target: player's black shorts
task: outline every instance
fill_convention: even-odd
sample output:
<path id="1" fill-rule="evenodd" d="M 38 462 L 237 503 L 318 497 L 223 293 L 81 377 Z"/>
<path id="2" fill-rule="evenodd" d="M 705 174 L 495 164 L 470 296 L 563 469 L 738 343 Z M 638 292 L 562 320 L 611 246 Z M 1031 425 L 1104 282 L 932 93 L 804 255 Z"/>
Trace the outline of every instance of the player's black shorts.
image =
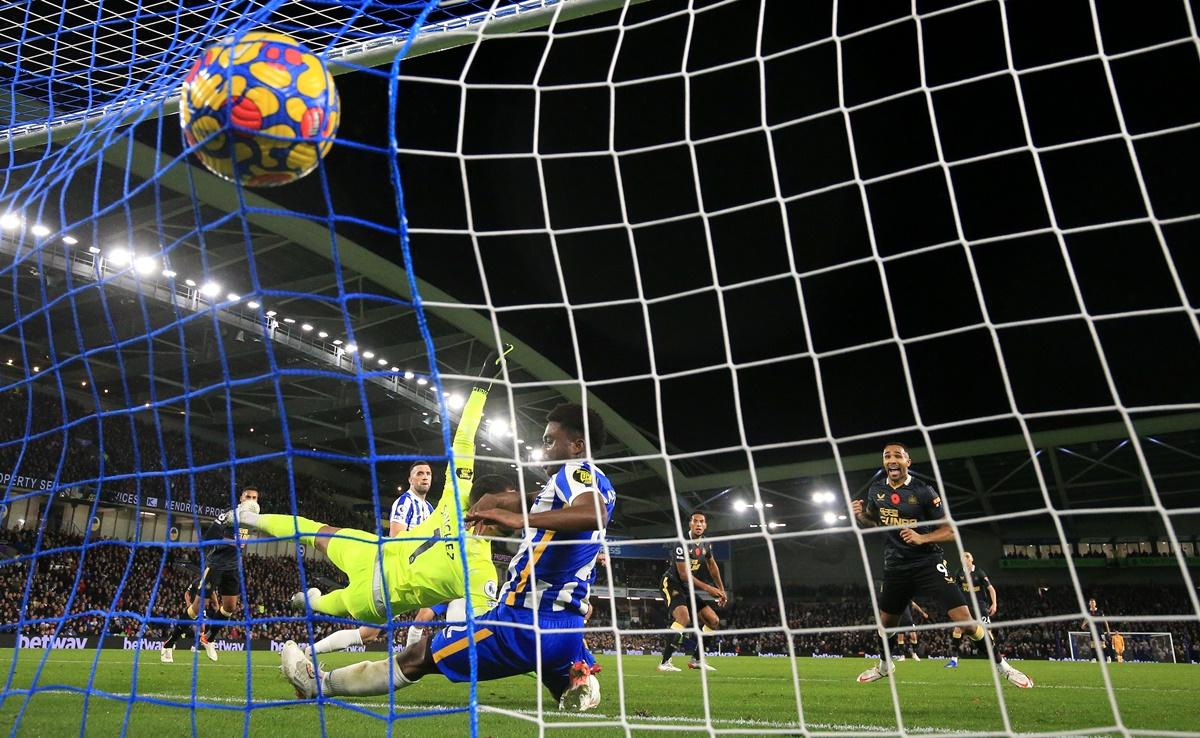
<path id="1" fill-rule="evenodd" d="M 879 599 L 880 610 L 887 613 L 900 615 L 908 608 L 911 601 L 916 597 L 923 601 L 931 600 L 941 604 L 943 612 L 965 605 L 966 601 L 954 578 L 948 574 L 945 560 L 931 558 L 902 569 L 884 570 L 883 584 Z"/>
<path id="2" fill-rule="evenodd" d="M 911 606 L 906 606 L 900 616 L 898 626 L 903 627 L 911 627 L 915 625 L 912 613 Z"/>
<path id="3" fill-rule="evenodd" d="M 199 592 L 202 598 L 207 597 L 209 592 L 215 592 L 222 596 L 238 596 L 241 592 L 237 569 L 221 570 L 214 570 L 208 569 L 201 577 L 193 581 L 188 590 L 189 596 L 195 598 Z"/>
<path id="4" fill-rule="evenodd" d="M 691 613 L 691 602 L 687 587 L 665 575 L 661 581 L 661 590 L 665 596 L 668 613 L 673 613 L 676 608 L 680 606 L 688 607 Z M 702 609 L 706 606 L 711 606 L 715 601 L 697 588 L 696 595 L 697 606 Z"/>

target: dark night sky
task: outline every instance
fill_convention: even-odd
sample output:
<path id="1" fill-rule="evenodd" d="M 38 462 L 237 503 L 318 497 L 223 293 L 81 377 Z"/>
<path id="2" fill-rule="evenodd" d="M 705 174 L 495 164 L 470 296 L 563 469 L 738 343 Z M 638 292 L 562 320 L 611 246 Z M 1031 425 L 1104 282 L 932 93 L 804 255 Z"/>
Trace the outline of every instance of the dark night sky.
<path id="1" fill-rule="evenodd" d="M 574 376 L 576 343 L 584 381 L 620 380 L 594 390 L 629 420 L 657 434 L 656 372 L 667 446 L 676 453 L 741 445 L 738 412 L 749 445 L 798 442 L 825 437 L 818 378 L 833 437 L 862 436 L 867 447 L 920 419 L 927 426 L 1011 414 L 997 345 L 1019 413 L 1042 413 L 1113 406 L 1093 331 L 1126 408 L 1200 403 L 1200 338 L 1181 301 L 1177 279 L 1192 310 L 1200 300 L 1200 96 L 1200 58 L 1183 3 L 1096 2 L 1108 70 L 1099 53 L 1088 2 L 1007 2 L 1007 37 L 1017 75 L 1010 73 L 999 3 L 917 2 L 917 22 L 909 2 L 843 2 L 835 25 L 831 5 L 784 0 L 727 2 L 652 1 L 629 9 L 622 35 L 614 12 L 560 25 L 538 74 L 548 36 L 532 33 L 402 61 L 393 120 L 416 275 L 465 303 L 485 300 L 471 233 L 478 239 L 486 284 L 502 325 Z M 344 122 L 324 168 L 332 198 L 327 206 L 319 175 L 265 194 L 297 212 L 371 221 L 378 229 L 344 222 L 338 230 L 391 260 L 401 261 L 389 147 L 389 84 L 385 68 L 339 76 Z M 935 431 L 936 442 L 1016 433 L 1011 419 Z M 179 152 L 175 117 L 139 130 L 139 139 L 153 141 L 161 127 L 165 152 Z M 755 456 L 772 464 L 830 450 L 820 445 Z M 904 341 L 914 400 L 910 398 L 898 337 Z M 1143 177 L 1154 219 L 1150 220 L 1136 172 Z"/>
<path id="2" fill-rule="evenodd" d="M 487 43 L 468 68 L 463 150 L 468 154 L 512 154 L 511 158 L 467 161 L 471 212 L 494 302 L 529 309 L 501 314 L 501 322 L 567 368 L 575 363 L 565 309 L 537 306 L 568 300 L 574 309 L 585 379 L 645 375 L 712 369 L 662 382 L 668 438 L 683 451 L 738 443 L 719 303 L 723 301 L 732 362 L 758 362 L 817 350 L 820 368 L 835 436 L 864 434 L 914 422 L 884 293 L 902 339 L 962 330 L 908 345 L 908 359 L 922 421 L 929 425 L 1009 412 L 1003 383 L 954 218 L 954 199 L 990 321 L 995 324 L 1019 411 L 1034 413 L 1113 404 L 1069 271 L 1091 316 L 1181 307 L 1157 230 L 1149 223 L 1084 2 L 1008 4 L 1012 51 L 1017 70 L 1080 59 L 1019 76 L 1057 227 L 1070 231 L 1056 238 L 1021 121 L 1015 82 L 1007 69 L 998 5 L 972 4 L 921 21 L 927 80 L 953 194 L 937 161 L 935 130 L 920 79 L 917 24 L 909 19 L 843 41 L 843 78 L 862 188 L 855 182 L 850 142 L 838 103 L 838 71 L 828 6 L 778 2 L 766 3 L 763 82 L 754 55 L 759 3 L 747 1 L 697 13 L 687 63 L 690 91 L 679 73 L 689 26 L 686 14 L 641 25 L 624 39 L 615 67 L 616 88 L 559 89 L 561 85 L 604 81 L 617 39 L 614 31 L 555 40 L 541 77 L 540 137 L 534 142 L 534 78 L 546 39 L 539 35 Z M 1161 221 L 1196 216 L 1200 65 L 1194 44 L 1185 41 L 1111 61 L 1118 97 L 1156 216 Z M 1200 343 L 1184 312 L 1101 320 L 1095 327 L 1125 405 L 1197 402 Z M 822 436 L 813 364 L 805 357 L 738 370 L 751 444 Z M 400 156 L 410 226 L 466 231 L 467 214 L 458 159 L 407 152 Z M 404 148 L 453 152 L 460 109 L 459 86 L 407 80 L 398 87 L 397 137 Z M 1189 37 L 1183 5 L 1163 3 L 1131 13 L 1125 4 L 1098 3 L 1105 51 L 1113 55 Z M 417 273 L 465 301 L 483 301 L 467 235 L 418 235 L 412 245 Z M 328 170 L 377 184 L 334 191 L 338 212 L 388 223 L 394 210 L 383 157 L 342 148 L 329 157 Z M 347 111 L 342 137 L 385 145 L 385 80 L 353 74 L 339 79 Z M 1162 224 L 1167 251 L 1194 306 L 1200 294 L 1196 220 Z M 637 423 L 655 427 L 650 382 L 634 381 L 601 392 Z M 909 3 L 850 3 L 837 28 L 844 35 L 909 14 Z M 404 62 L 403 75 L 456 80 L 469 54 L 462 49 Z M 551 228 L 565 278 L 560 288 L 548 234 L 492 235 L 496 231 L 546 228 L 534 154 L 575 154 L 543 160 Z M 687 4 L 667 1 L 631 9 L 632 23 L 670 15 Z M 650 341 L 638 305 L 600 303 L 638 298 L 636 272 L 649 305 Z M 810 347 L 789 262 L 787 235 L 811 331 Z M 568 26 L 572 30 L 613 24 L 609 14 Z M 395 257 L 395 242 L 375 237 L 371 247 Z M 767 140 L 772 142 L 782 206 L 775 192 Z M 623 228 L 618 176 L 632 229 Z M 608 144 L 610 102 L 613 110 L 615 158 Z M 691 135 L 685 127 L 685 93 L 690 93 Z M 953 5 L 917 3 L 922 14 Z M 521 89 L 480 89 L 483 84 L 521 85 Z"/>

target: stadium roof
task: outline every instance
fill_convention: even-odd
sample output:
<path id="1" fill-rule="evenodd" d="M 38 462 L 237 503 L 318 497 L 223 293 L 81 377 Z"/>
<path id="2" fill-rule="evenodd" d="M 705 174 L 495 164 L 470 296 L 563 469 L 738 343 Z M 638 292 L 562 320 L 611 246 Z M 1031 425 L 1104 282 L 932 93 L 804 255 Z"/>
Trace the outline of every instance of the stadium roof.
<path id="1" fill-rule="evenodd" d="M 959 514 L 975 517 L 1042 508 L 1045 503 L 1013 404 L 1042 450 L 1037 459 L 1054 505 L 1147 505 L 1146 483 L 1122 413 L 1129 413 L 1165 505 L 1190 506 L 1200 448 L 1200 342 L 1195 328 L 1200 262 L 1192 248 L 1199 214 L 1175 158 L 1194 151 L 1200 112 L 1134 96 L 1147 79 L 1185 81 L 1197 59 L 1176 61 L 1177 38 L 1192 38 L 1178 18 L 1101 19 L 1117 106 L 1096 43 L 1043 47 L 1030 11 L 1015 3 L 1010 16 L 1014 72 L 991 41 L 999 18 L 990 3 L 934 8 L 839 19 L 837 42 L 820 10 L 766 2 L 771 21 L 757 47 L 759 3 L 706 3 L 691 17 L 674 0 L 656 0 L 626 11 L 627 36 L 617 40 L 612 13 L 557 25 L 550 55 L 540 31 L 405 61 L 396 97 L 398 155 L 413 271 L 406 271 L 387 144 L 388 80 L 366 72 L 338 77 L 345 113 L 339 141 L 320 175 L 276 191 L 239 193 L 182 156 L 174 118 L 146 122 L 61 183 L 44 207 L 23 207 L 24 227 L 3 233 L 5 254 L 22 258 L 2 287 L 23 315 L 79 287 L 39 318 L 0 333 L 15 357 L 56 354 L 67 387 L 84 380 L 80 348 L 132 341 L 87 357 L 97 385 L 128 384 L 128 408 L 154 400 L 177 412 L 187 398 L 191 426 L 223 442 L 229 426 L 246 445 L 279 443 L 281 401 L 294 446 L 344 469 L 369 452 L 406 457 L 441 453 L 443 409 L 422 379 L 437 371 L 451 394 L 463 392 L 497 343 L 516 343 L 504 396 L 490 402 L 488 416 L 514 422 L 514 436 L 491 435 L 483 454 L 531 469 L 545 411 L 588 386 L 588 401 L 604 415 L 612 440 L 600 453 L 622 493 L 617 526 L 662 525 L 671 520 L 670 484 L 683 511 L 754 499 L 750 468 L 788 530 L 823 524 L 810 493 L 839 486 L 837 455 L 851 495 L 870 480 L 882 441 L 899 436 L 915 448 L 920 470 L 933 443 L 944 488 Z M 118 247 L 161 259 L 146 275 L 98 276 L 94 262 Z M 32 226 L 42 221 L 80 241 L 29 255 Z M 18 153 L 6 192 L 37 176 L 36 149 Z M 1086 22 L 1086 10 L 1058 8 L 1060 35 Z M 380 466 L 385 489 L 401 481 L 406 464 L 398 458 Z M 435 367 L 413 305 L 413 287 L 423 301 Z M 1030 144 L 1016 117 L 1018 81 L 1028 107 Z M 196 292 L 218 282 L 221 311 Z M 1149 190 L 1147 202 L 1130 171 L 1135 161 Z M 989 39 L 965 49 L 953 37 Z"/>

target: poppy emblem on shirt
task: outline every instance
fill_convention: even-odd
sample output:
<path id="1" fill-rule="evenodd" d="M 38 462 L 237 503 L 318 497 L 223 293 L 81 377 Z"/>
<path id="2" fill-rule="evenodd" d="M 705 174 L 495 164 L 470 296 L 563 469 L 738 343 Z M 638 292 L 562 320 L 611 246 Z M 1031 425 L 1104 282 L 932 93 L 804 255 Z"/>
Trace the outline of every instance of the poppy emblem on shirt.
<path id="1" fill-rule="evenodd" d="M 891 499 L 892 504 L 899 504 L 901 499 L 899 493 L 892 493 L 890 500 Z"/>

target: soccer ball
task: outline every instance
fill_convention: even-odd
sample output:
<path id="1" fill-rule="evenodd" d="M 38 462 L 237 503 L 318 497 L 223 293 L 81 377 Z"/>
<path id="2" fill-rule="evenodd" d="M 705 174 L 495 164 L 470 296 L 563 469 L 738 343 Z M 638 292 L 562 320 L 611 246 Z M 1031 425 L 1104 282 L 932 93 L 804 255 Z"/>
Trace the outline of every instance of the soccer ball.
<path id="1" fill-rule="evenodd" d="M 270 32 L 253 32 L 222 39 L 205 51 L 186 76 L 181 89 L 180 112 L 183 137 L 201 161 L 214 174 L 250 187 L 277 186 L 293 182 L 311 172 L 332 146 L 340 118 L 340 102 L 333 80 L 322 61 L 297 41 L 283 34 Z"/>

